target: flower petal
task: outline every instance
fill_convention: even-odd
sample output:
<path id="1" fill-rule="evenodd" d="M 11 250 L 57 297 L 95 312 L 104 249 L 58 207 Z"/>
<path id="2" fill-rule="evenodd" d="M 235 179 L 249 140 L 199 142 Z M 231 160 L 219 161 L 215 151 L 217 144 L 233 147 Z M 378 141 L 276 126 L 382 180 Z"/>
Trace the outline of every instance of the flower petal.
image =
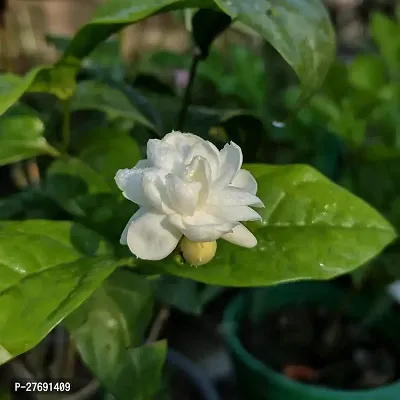
<path id="1" fill-rule="evenodd" d="M 169 216 L 169 221 L 175 226 L 190 240 L 196 242 L 207 242 L 215 240 L 219 238 L 223 235 L 231 231 L 238 222 L 228 222 L 202 211 L 197 211 L 193 216 L 189 217 L 185 216 L 183 217 L 178 214 Z"/>
<path id="2" fill-rule="evenodd" d="M 134 169 L 121 169 L 117 171 L 115 178 L 116 183 L 118 187 L 123 193 L 124 197 L 133 202 L 140 205 L 148 205 L 149 203 L 143 191 L 142 185 L 143 175 L 146 170 L 133 168 Z"/>
<path id="3" fill-rule="evenodd" d="M 211 169 L 209 164 L 207 160 L 200 156 L 195 156 L 189 165 L 185 169 L 182 175 L 184 180 L 191 182 L 199 182 L 201 185 L 201 189 L 199 195 L 198 204 L 200 208 L 207 200 L 210 188 L 211 178 Z"/>
<path id="4" fill-rule="evenodd" d="M 250 172 L 244 169 L 240 169 L 234 178 L 231 184 L 233 186 L 244 190 L 250 193 L 255 195 L 257 191 L 258 187 L 257 182 Z"/>
<path id="5" fill-rule="evenodd" d="M 242 152 L 240 147 L 233 142 L 229 143 L 231 144 L 226 144 L 220 153 L 220 165 L 219 174 L 217 178 L 213 184 L 213 189 L 218 190 L 222 189 L 230 185 L 238 172 L 241 166 L 243 161 L 243 157 Z"/>
<path id="6" fill-rule="evenodd" d="M 257 212 L 251 208 L 247 206 L 228 206 L 224 207 L 212 206 L 205 206 L 204 211 L 227 221 L 232 221 L 230 222 L 239 221 L 251 221 L 260 220 L 261 216 Z"/>
<path id="7" fill-rule="evenodd" d="M 205 140 L 193 134 L 189 133 L 183 133 L 179 131 L 172 131 L 163 137 L 162 141 L 165 143 L 170 145 L 176 149 L 179 153 L 183 159 L 184 159 L 192 147 L 196 144 Z"/>
<path id="8" fill-rule="evenodd" d="M 252 194 L 241 189 L 234 187 L 230 186 L 220 191 L 213 191 L 210 195 L 208 199 L 207 204 L 221 207 L 232 206 L 243 206 L 264 207 L 264 206 L 260 199 L 256 196 Z"/>
<path id="9" fill-rule="evenodd" d="M 155 168 L 151 168 L 146 170 L 143 176 L 142 184 L 143 192 L 146 197 L 148 204 L 160 211 L 169 214 L 174 213 L 173 207 L 170 203 L 166 186 L 164 173 L 162 171 Z"/>
<path id="10" fill-rule="evenodd" d="M 148 210 L 142 207 L 130 218 L 130 219 L 128 222 L 121 235 L 120 242 L 123 245 L 127 245 L 127 240 L 128 232 L 129 228 L 133 221 L 134 221 L 147 212 L 148 212 Z"/>
<path id="11" fill-rule="evenodd" d="M 199 197 L 200 190 L 202 186 L 200 182 L 190 182 L 182 180 L 181 178 L 177 176 L 169 173 L 166 177 L 166 189 L 169 199 L 169 203 L 174 210 L 182 214 L 187 215 L 193 215 L 196 209 Z"/>
<path id="12" fill-rule="evenodd" d="M 243 247 L 250 248 L 257 246 L 257 239 L 244 225 L 240 224 L 233 228 L 233 231 L 222 236 L 223 239 L 228 241 L 232 243 Z"/>
<path id="13" fill-rule="evenodd" d="M 175 227 L 168 222 L 167 217 L 163 214 L 152 212 L 146 212 L 133 221 L 128 229 L 127 240 L 130 251 L 139 258 L 146 260 L 160 260 L 168 256 L 176 247 L 182 235 Z"/>
<path id="14" fill-rule="evenodd" d="M 193 157 L 199 156 L 203 157 L 207 161 L 210 166 L 211 172 L 211 179 L 214 180 L 216 179 L 219 173 L 220 167 L 220 157 L 219 152 L 215 145 L 208 141 L 203 140 L 195 144 L 188 152 L 184 160 L 184 164 L 188 165 L 195 158 Z"/>
<path id="15" fill-rule="evenodd" d="M 179 167 L 182 162 L 182 158 L 178 151 L 174 147 L 167 143 L 161 140 L 157 139 L 150 139 L 147 143 L 147 157 L 149 161 L 153 166 L 171 171 Z"/>

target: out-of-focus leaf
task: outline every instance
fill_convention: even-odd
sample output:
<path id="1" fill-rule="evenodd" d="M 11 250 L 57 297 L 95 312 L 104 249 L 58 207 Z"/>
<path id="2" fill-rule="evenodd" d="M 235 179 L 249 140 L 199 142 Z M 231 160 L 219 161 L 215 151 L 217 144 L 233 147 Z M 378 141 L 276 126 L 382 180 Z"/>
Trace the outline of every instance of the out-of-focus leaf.
<path id="1" fill-rule="evenodd" d="M 71 110 L 89 109 L 93 109 L 105 112 L 110 118 L 121 117 L 131 119 L 151 129 L 155 129 L 154 125 L 143 115 L 140 113 L 134 105 L 124 93 L 102 82 L 89 80 L 78 83 L 76 91 L 72 100 Z"/>
<path id="2" fill-rule="evenodd" d="M 386 83 L 386 68 L 380 57 L 375 55 L 358 55 L 353 61 L 349 67 L 349 82 L 357 88 L 370 91 L 377 91 Z"/>
<path id="3" fill-rule="evenodd" d="M 372 16 L 370 24 L 370 32 L 380 51 L 386 63 L 390 69 L 394 77 L 399 76 L 400 64 L 400 25 L 383 14 L 375 13 Z"/>
<path id="4" fill-rule="evenodd" d="M 106 182 L 102 176 L 80 160 L 76 158 L 69 158 L 65 160 L 58 160 L 51 165 L 47 170 L 46 183 L 46 189 L 47 193 L 68 211 L 76 215 L 84 216 L 85 212 L 80 205 L 80 200 L 88 195 L 102 194 L 111 192 L 111 188 Z"/>
<path id="5" fill-rule="evenodd" d="M 80 154 L 80 159 L 100 174 L 106 180 L 110 187 L 119 190 L 115 183 L 114 178 L 118 170 L 124 168 L 132 168 L 140 158 L 140 151 L 135 141 L 124 132 L 108 129 L 94 132 L 98 135 L 92 137 L 91 143 L 86 145 Z"/>
<path id="6" fill-rule="evenodd" d="M 43 136 L 44 132 L 44 124 L 38 117 L 26 115 L 18 116 L 4 116 L 0 118 L 0 165 L 10 164 L 19 161 L 35 156 L 45 154 L 53 156 L 58 156 L 58 151 L 48 143 Z"/>
<path id="7" fill-rule="evenodd" d="M 72 95 L 75 89 L 75 79 L 79 64 L 73 58 L 66 58 L 62 61 L 54 66 L 44 66 L 33 68 L 23 77 L 21 77 L 11 74 L 0 75 L 0 116 L 19 99 L 26 91 L 35 92 L 43 92 L 52 94 L 56 96 L 60 99 L 67 99 Z"/>
<path id="8" fill-rule="evenodd" d="M 192 280 L 166 275 L 157 283 L 156 295 L 161 302 L 175 307 L 184 312 L 199 315 L 201 314 L 205 305 L 211 301 L 223 291 L 223 288 L 219 286 L 203 285 Z"/>

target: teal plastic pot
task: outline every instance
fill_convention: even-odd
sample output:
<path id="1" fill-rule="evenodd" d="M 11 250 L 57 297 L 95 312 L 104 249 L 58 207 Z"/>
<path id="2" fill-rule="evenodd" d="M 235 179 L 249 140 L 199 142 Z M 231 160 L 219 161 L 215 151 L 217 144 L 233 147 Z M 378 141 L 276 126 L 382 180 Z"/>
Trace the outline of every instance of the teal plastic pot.
<path id="1" fill-rule="evenodd" d="M 319 283 L 299 282 L 278 285 L 256 290 L 251 303 L 251 311 L 248 294 L 241 294 L 230 303 L 225 311 L 223 321 L 223 331 L 236 368 L 236 376 L 238 387 L 243 399 L 250 400 L 400 400 L 400 381 L 376 389 L 347 391 L 343 390 L 335 390 L 323 387 L 305 384 L 292 380 L 274 370 L 252 356 L 242 345 L 238 335 L 242 319 L 251 312 L 251 319 L 258 321 L 270 312 L 285 305 L 294 304 L 317 303 L 336 310 L 342 302 L 346 302 L 346 308 L 349 316 L 359 318 L 363 318 L 371 308 L 372 304 L 370 300 L 360 297 L 350 302 L 345 300 L 345 292 L 329 283 Z M 400 317 L 389 312 L 375 320 L 375 328 L 396 345 L 399 341 L 400 335 Z"/>

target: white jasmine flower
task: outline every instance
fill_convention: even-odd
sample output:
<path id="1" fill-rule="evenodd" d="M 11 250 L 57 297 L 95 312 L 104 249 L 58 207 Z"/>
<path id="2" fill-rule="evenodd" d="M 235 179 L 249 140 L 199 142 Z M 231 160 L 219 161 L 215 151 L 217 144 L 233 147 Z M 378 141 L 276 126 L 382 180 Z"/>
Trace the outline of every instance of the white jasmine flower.
<path id="1" fill-rule="evenodd" d="M 232 142 L 219 151 L 212 143 L 192 134 L 173 131 L 165 136 L 162 140 L 156 139 L 149 140 L 147 146 L 147 159 L 139 161 L 134 168 L 119 170 L 115 177 L 116 182 L 125 197 L 141 207 L 132 217 L 121 235 L 121 244 L 128 245 L 132 253 L 139 258 L 149 260 L 160 260 L 168 256 L 175 248 L 183 235 L 192 242 L 211 242 L 221 238 L 244 247 L 253 247 L 258 243 L 253 234 L 239 222 L 261 219 L 260 215 L 250 207 L 264 207 L 257 195 L 257 183 L 248 171 L 241 169 L 243 159 L 241 148 Z"/>

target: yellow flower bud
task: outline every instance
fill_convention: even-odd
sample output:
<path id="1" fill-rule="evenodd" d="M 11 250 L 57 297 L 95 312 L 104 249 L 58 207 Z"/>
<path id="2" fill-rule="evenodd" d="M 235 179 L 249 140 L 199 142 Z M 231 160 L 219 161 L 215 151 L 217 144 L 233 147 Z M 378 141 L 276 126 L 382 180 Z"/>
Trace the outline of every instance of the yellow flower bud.
<path id="1" fill-rule="evenodd" d="M 188 263 L 194 266 L 204 265 L 213 259 L 216 253 L 217 247 L 217 241 L 205 242 L 193 242 L 185 237 L 181 240 L 180 246 L 183 256 Z"/>

